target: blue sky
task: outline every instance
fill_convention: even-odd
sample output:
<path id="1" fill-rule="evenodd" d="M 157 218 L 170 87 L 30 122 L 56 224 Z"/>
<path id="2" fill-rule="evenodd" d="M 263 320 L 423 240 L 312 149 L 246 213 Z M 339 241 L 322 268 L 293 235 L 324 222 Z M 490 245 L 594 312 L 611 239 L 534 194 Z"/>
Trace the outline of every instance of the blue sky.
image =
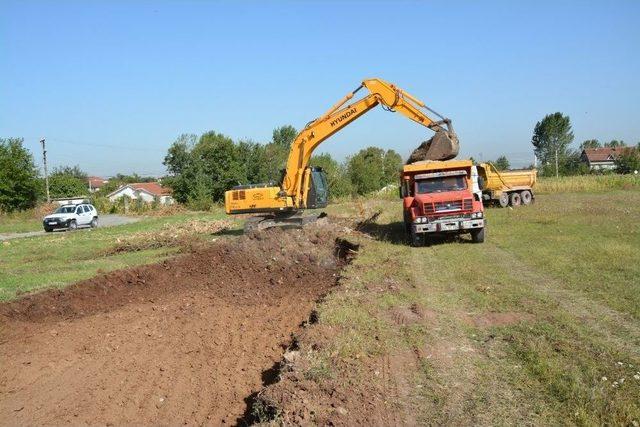
<path id="1" fill-rule="evenodd" d="M 22 136 L 39 161 L 38 139 L 46 136 L 51 165 L 78 165 L 91 174 L 107 175 L 117 173 L 163 174 L 162 158 L 177 135 L 215 130 L 237 139 L 269 140 L 274 127 L 289 123 L 299 128 L 331 106 L 366 77 L 380 77 L 397 84 L 451 118 L 461 138 L 461 154 L 487 160 L 506 153 L 515 165 L 530 164 L 532 157 L 530 139 L 534 124 L 546 114 L 559 111 L 570 115 L 577 143 L 585 139 L 640 141 L 640 1 L 578 1 L 344 2 L 88 1 L 0 1 L 0 136 Z M 406 157 L 412 148 L 429 136 L 429 131 L 398 115 L 376 109 L 330 139 L 318 149 L 341 159 L 369 145 L 392 148 Z"/>

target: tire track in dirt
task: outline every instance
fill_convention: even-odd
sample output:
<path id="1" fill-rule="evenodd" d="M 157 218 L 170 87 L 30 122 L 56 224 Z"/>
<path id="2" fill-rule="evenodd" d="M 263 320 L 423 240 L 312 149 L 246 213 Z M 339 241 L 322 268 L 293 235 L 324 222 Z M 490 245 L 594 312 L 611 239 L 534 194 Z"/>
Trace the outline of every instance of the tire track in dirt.
<path id="1" fill-rule="evenodd" d="M 336 275 L 340 267 L 334 256 L 335 230 L 326 224 L 299 230 L 275 230 L 207 248 L 158 264 L 110 273 L 77 284 L 63 290 L 52 290 L 0 305 L 0 358 L 4 363 L 0 375 L 0 425 L 71 425 L 192 424 L 236 424 L 245 422 L 250 397 L 262 388 L 265 378 L 273 376 L 273 366 L 278 363 L 293 334 L 308 317 L 316 301 L 336 283 Z"/>

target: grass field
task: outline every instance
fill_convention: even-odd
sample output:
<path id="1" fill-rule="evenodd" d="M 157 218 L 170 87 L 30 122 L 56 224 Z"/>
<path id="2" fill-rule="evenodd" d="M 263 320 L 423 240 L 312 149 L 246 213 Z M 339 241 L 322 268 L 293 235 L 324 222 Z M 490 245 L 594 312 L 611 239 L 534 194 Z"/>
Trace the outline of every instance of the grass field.
<path id="1" fill-rule="evenodd" d="M 169 217 L 147 218 L 136 223 L 114 227 L 79 230 L 75 232 L 56 232 L 44 236 L 23 238 L 0 242 L 0 301 L 14 298 L 17 294 L 44 288 L 59 287 L 94 276 L 100 271 L 104 272 L 157 261 L 175 252 L 177 248 L 173 247 L 136 251 L 106 256 L 105 251 L 120 240 L 139 232 L 158 230 L 167 224 L 178 223 L 196 219 L 220 219 L 226 217 L 220 209 L 210 213 L 192 213 L 176 215 Z"/>
<path id="2" fill-rule="evenodd" d="M 368 226 L 358 257 L 343 271 L 342 287 L 330 294 L 318 307 L 319 323 L 332 329 L 331 343 L 304 354 L 310 367 L 306 377 L 320 383 L 327 380 L 342 381 L 348 390 L 377 381 L 363 361 L 383 359 L 402 367 L 394 373 L 404 385 L 400 405 L 421 424 L 523 424 L 634 425 L 640 418 L 640 229 L 640 194 L 639 190 L 540 194 L 534 205 L 515 209 L 487 209 L 487 242 L 472 245 L 467 238 L 436 243 L 429 247 L 413 248 L 406 244 L 398 199 L 363 199 L 331 205 L 328 210 L 333 216 L 364 217 L 380 211 L 376 221 Z M 220 219 L 222 212 L 208 214 L 183 214 L 165 218 L 148 219 L 126 226 L 16 240 L 0 245 L 0 300 L 12 299 L 20 292 L 68 284 L 104 271 L 156 261 L 175 253 L 175 247 L 104 256 L 104 250 L 131 233 L 161 229 L 165 223 L 181 223 L 195 218 Z"/>
<path id="3" fill-rule="evenodd" d="M 10 215 L 6 214 L 0 214 L 0 233 L 20 233 L 24 232 L 37 231 L 42 229 L 42 221 L 33 217 L 30 211 L 27 215 L 23 213 Z"/>
<path id="4" fill-rule="evenodd" d="M 597 192 L 621 190 L 640 190 L 640 175 L 628 175 L 608 174 L 606 175 L 592 175 L 556 177 L 540 177 L 535 188 L 536 192 L 540 194 L 549 194 L 561 192 Z"/>
<path id="5" fill-rule="evenodd" d="M 418 355 L 412 364 L 403 359 L 405 381 L 411 385 L 406 399 L 423 423 L 464 425 L 505 423 L 510 424 L 629 424 L 640 421 L 640 230 L 636 222 L 640 215 L 640 191 L 620 191 L 608 194 L 559 194 L 540 196 L 536 204 L 523 209 L 489 209 L 487 242 L 479 246 L 456 241 L 416 249 L 405 245 L 398 202 L 371 201 L 360 207 L 340 206 L 335 212 L 354 211 L 383 212 L 371 230 L 376 239 L 366 242 L 357 260 L 346 271 L 343 291 L 332 294 L 320 308 L 320 321 L 342 329 L 329 350 L 312 354 L 312 366 L 325 366 L 327 377 L 335 377 L 330 368 L 340 366 L 341 361 L 361 355 Z"/>

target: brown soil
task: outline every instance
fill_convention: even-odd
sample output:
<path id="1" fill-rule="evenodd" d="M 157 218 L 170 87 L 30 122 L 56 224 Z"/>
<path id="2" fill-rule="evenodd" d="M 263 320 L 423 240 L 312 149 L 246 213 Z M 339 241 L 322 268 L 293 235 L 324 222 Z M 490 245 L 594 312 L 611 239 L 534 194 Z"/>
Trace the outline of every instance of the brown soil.
<path id="1" fill-rule="evenodd" d="M 60 290 L 46 291 L 0 305 L 0 425 L 110 425 L 243 424 L 251 420 L 248 409 L 259 390 L 276 380 L 276 368 L 293 335 L 309 317 L 315 302 L 333 286 L 340 266 L 334 255 L 335 232 L 327 226 L 318 225 L 305 230 L 271 231 L 222 243 L 157 264 L 109 273 Z"/>

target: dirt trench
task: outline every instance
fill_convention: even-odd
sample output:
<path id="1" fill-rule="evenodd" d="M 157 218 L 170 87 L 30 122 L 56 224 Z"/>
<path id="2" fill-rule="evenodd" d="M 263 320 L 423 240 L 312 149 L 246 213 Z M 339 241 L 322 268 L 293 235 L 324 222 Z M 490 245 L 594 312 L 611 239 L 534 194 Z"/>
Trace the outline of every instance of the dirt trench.
<path id="1" fill-rule="evenodd" d="M 277 367 L 293 335 L 308 318 L 316 301 L 336 284 L 341 262 L 335 247 L 337 232 L 328 225 L 319 225 L 305 230 L 275 230 L 213 246 L 157 264 L 108 273 L 63 289 L 46 291 L 0 305 L 0 425 L 137 425 L 218 424 L 243 425 L 251 420 L 250 407 L 257 391 L 277 378 Z"/>

